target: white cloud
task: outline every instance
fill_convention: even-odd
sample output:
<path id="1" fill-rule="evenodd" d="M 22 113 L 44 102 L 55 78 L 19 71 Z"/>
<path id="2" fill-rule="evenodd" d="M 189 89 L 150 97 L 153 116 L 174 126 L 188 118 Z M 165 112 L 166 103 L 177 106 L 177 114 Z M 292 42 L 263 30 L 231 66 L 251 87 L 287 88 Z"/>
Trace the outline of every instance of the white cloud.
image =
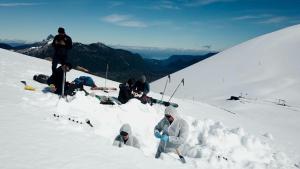
<path id="1" fill-rule="evenodd" d="M 147 27 L 149 26 L 145 23 L 141 21 L 136 20 L 130 15 L 125 15 L 115 14 L 111 14 L 113 15 L 109 15 L 102 18 L 102 22 L 103 21 L 119 26 L 129 27 L 133 27 L 140 28 Z"/>
<path id="2" fill-rule="evenodd" d="M 247 15 L 230 18 L 235 21 L 241 21 L 250 20 L 253 22 L 251 23 L 262 24 L 276 24 L 284 22 L 290 19 L 292 19 L 291 18 L 284 16 L 278 16 L 270 14 L 263 14 L 259 15 Z"/>
<path id="3" fill-rule="evenodd" d="M 288 18 L 284 16 L 275 16 L 277 17 L 272 17 L 262 21 L 257 22 L 257 23 L 264 24 L 274 24 L 281 23 L 287 20 Z"/>
<path id="4" fill-rule="evenodd" d="M 41 3 L 0 3 L 0 7 L 10 7 L 25 6 L 31 6 L 38 5 Z"/>
<path id="5" fill-rule="evenodd" d="M 123 15 L 115 14 L 111 14 L 113 15 L 109 15 L 102 18 L 103 20 L 107 22 L 114 23 L 121 22 L 129 19 L 131 17 L 128 15 Z"/>
<path id="6" fill-rule="evenodd" d="M 153 5 L 153 9 L 159 9 L 159 10 L 161 9 L 165 9 L 178 10 L 181 8 L 174 3 L 174 2 L 168 0 L 164 0 L 159 2 L 154 6 Z"/>
<path id="7" fill-rule="evenodd" d="M 255 19 L 259 19 L 268 17 L 268 15 L 243 15 L 245 16 L 240 16 L 232 18 L 232 20 L 246 20 Z"/>
<path id="8" fill-rule="evenodd" d="M 111 1 L 110 3 L 110 7 L 114 7 L 121 6 L 125 3 L 124 2 L 116 1 Z"/>
<path id="9" fill-rule="evenodd" d="M 186 5 L 187 6 L 200 6 L 209 5 L 215 3 L 224 2 L 228 2 L 237 1 L 235 0 L 191 0 L 187 2 Z"/>

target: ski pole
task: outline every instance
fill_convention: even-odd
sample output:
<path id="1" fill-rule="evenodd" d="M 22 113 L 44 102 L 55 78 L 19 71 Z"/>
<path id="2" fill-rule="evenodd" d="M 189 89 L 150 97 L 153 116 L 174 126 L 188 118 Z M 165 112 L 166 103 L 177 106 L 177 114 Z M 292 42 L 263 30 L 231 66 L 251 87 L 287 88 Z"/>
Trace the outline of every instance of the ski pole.
<path id="1" fill-rule="evenodd" d="M 162 101 L 165 93 L 168 82 L 170 83 L 170 75 L 168 75 L 168 77 L 166 81 L 164 89 L 162 93 L 162 96 L 161 101 Z"/>
<path id="2" fill-rule="evenodd" d="M 62 90 L 61 97 L 64 98 L 64 94 L 65 82 L 66 77 L 65 66 L 63 66 L 63 73 L 62 86 Z"/>
<path id="3" fill-rule="evenodd" d="M 105 91 L 106 89 L 106 80 L 108 76 L 108 72 L 109 66 L 107 63 L 106 70 L 105 83 Z"/>
<path id="4" fill-rule="evenodd" d="M 169 100 L 167 101 L 170 102 L 170 101 L 174 95 L 177 91 L 181 84 L 182 83 L 184 87 L 184 78 L 183 78 L 177 87 L 174 91 Z"/>

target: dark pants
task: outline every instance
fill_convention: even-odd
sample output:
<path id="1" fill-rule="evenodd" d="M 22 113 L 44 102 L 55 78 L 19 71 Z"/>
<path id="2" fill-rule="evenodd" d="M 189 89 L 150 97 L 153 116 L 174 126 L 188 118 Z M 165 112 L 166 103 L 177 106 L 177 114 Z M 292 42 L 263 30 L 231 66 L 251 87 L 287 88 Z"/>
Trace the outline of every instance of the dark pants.
<path id="1" fill-rule="evenodd" d="M 166 144 L 166 143 L 161 141 L 159 145 L 156 153 L 155 158 L 159 158 L 161 155 L 161 153 L 165 152 Z"/>
<path id="2" fill-rule="evenodd" d="M 64 65 L 65 64 L 67 60 L 67 56 L 65 55 L 54 55 L 53 59 L 52 60 L 52 75 L 54 73 L 57 67 L 58 63 L 61 63 L 59 64 Z"/>

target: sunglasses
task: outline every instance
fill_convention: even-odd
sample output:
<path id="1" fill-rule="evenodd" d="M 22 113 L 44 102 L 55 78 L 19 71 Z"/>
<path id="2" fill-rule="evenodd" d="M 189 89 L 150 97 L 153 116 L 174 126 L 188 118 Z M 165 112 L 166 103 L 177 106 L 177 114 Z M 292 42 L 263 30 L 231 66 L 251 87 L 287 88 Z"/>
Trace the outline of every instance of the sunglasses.
<path id="1" fill-rule="evenodd" d="M 122 136 L 127 136 L 129 134 L 127 132 L 121 131 L 120 134 Z"/>
<path id="2" fill-rule="evenodd" d="M 165 115 L 165 117 L 169 119 L 170 118 L 173 116 L 169 115 Z"/>

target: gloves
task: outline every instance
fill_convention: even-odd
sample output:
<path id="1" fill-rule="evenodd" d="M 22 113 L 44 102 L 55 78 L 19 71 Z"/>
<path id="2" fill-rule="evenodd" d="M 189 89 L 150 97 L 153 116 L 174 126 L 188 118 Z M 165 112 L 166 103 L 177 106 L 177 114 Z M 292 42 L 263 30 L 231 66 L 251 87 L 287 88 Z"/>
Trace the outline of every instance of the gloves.
<path id="1" fill-rule="evenodd" d="M 166 142 L 170 141 L 169 140 L 169 136 L 165 135 L 162 135 L 161 137 L 161 141 Z"/>
<path id="2" fill-rule="evenodd" d="M 154 134 L 156 138 L 160 138 L 159 139 L 162 137 L 159 131 L 157 130 L 155 130 Z"/>

